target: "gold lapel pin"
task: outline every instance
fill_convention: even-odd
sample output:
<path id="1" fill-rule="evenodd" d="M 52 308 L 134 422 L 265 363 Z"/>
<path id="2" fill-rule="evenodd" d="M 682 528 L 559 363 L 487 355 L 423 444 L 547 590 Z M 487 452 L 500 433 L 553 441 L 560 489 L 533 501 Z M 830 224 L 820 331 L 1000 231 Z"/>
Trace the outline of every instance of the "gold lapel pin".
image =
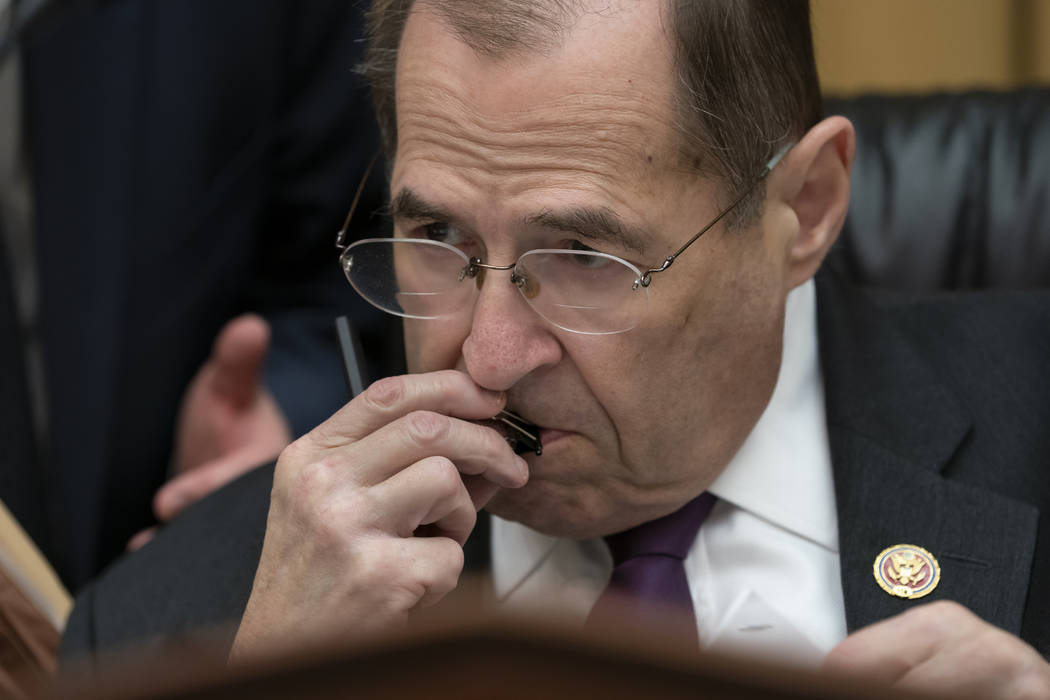
<path id="1" fill-rule="evenodd" d="M 907 544 L 898 544 L 885 549 L 876 558 L 873 569 L 876 581 L 880 587 L 888 593 L 895 596 L 910 599 L 920 598 L 932 592 L 938 585 L 941 574 L 940 566 L 935 557 L 927 550 L 919 546 Z"/>

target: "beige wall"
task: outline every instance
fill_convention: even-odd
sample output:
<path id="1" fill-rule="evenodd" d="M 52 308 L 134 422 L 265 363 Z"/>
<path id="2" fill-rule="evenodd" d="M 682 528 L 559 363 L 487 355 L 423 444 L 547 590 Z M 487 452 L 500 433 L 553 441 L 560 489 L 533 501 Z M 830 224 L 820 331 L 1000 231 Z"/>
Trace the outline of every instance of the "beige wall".
<path id="1" fill-rule="evenodd" d="M 893 92 L 1012 87 L 1031 83 L 1050 85 L 1050 0 L 812 0 L 814 33 L 818 67 L 826 95 L 876 91 Z"/>

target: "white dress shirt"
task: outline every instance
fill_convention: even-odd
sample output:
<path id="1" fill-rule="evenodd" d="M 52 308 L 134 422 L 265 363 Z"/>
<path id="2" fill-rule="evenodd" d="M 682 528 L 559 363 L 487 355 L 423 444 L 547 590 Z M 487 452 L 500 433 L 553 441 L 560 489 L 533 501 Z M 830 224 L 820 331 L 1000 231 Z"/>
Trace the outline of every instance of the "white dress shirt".
<path id="1" fill-rule="evenodd" d="M 778 380 L 768 406 L 739 451 L 708 490 L 720 497 L 684 561 L 694 605 L 701 647 L 760 655 L 810 666 L 818 665 L 828 651 L 847 635 L 839 570 L 838 529 L 817 342 L 815 288 L 812 280 L 790 293 L 787 299 L 782 364 Z M 608 582 L 613 563 L 602 539 L 582 541 L 546 536 L 515 522 L 492 518 L 493 576 L 497 600 L 504 606 L 527 609 L 556 607 L 561 618 L 582 622 Z"/>

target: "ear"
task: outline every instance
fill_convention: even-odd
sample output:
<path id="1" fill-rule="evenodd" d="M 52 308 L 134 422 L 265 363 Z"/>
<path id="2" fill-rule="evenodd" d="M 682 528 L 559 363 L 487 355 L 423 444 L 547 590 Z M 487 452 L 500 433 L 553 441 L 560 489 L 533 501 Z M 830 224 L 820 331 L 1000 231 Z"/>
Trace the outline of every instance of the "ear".
<path id="1" fill-rule="evenodd" d="M 788 247 L 789 282 L 792 289 L 813 277 L 838 235 L 845 219 L 850 193 L 850 172 L 855 152 L 855 136 L 852 124 L 845 117 L 833 116 L 822 121 L 812 128 L 784 158 L 782 173 L 777 189 L 782 198 L 794 212 L 798 228 Z"/>

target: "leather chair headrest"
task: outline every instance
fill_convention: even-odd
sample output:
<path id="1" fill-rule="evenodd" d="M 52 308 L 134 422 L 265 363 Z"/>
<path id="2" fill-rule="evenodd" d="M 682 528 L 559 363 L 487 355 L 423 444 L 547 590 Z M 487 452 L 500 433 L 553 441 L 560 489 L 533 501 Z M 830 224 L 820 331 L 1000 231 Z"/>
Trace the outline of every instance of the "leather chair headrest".
<path id="1" fill-rule="evenodd" d="M 826 113 L 846 115 L 856 126 L 858 145 L 853 174 L 850 209 L 844 230 L 829 260 L 853 279 L 865 285 L 902 290 L 919 290 L 1050 286 L 1050 89 L 1030 89 L 1003 93 L 981 92 L 902 97 L 874 96 L 826 101 Z"/>

